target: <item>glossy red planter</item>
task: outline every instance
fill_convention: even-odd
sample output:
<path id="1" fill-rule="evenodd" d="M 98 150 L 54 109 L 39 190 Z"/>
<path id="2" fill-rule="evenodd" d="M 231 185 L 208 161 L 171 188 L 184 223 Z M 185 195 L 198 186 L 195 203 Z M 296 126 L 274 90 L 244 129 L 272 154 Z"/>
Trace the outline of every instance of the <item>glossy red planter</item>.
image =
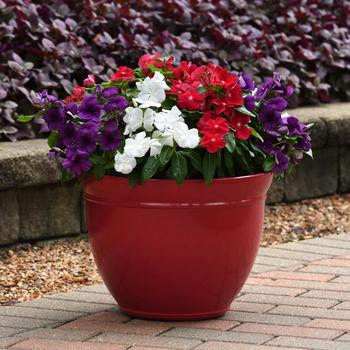
<path id="1" fill-rule="evenodd" d="M 272 180 L 271 174 L 259 174 L 250 176 L 214 180 L 212 186 L 206 186 L 202 180 L 186 180 L 181 186 L 170 180 L 152 180 L 130 189 L 126 178 L 106 176 L 100 182 L 90 178 L 84 182 L 84 186 L 90 242 L 96 263 L 106 285 L 118 303 L 122 311 L 133 316 L 144 318 L 176 320 L 190 320 L 212 318 L 224 314 L 243 285 L 253 265 L 259 246 L 263 224 L 265 197 Z"/>

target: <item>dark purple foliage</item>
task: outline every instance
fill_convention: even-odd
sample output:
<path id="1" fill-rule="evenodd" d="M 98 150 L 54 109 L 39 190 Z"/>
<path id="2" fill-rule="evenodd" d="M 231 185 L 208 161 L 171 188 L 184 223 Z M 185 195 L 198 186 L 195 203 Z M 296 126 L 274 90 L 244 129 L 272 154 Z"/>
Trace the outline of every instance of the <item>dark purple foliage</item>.
<path id="1" fill-rule="evenodd" d="M 0 140 L 34 136 L 29 124 L 18 126 L 15 121 L 16 114 L 29 114 L 33 91 L 46 89 L 53 95 L 60 97 L 65 93 L 71 94 L 73 85 L 79 85 L 90 72 L 98 79 L 105 79 L 113 73 L 118 65 L 136 65 L 137 57 L 146 52 L 158 52 L 199 63 L 213 62 L 222 64 L 236 71 L 244 71 L 260 78 L 278 70 L 282 78 L 295 88 L 296 93 L 290 101 L 290 105 L 316 103 L 320 100 L 327 102 L 335 96 L 339 99 L 350 99 L 350 0 L 344 0 L 264 0 L 239 1 L 225 0 L 183 0 L 81 1 L 0 0 Z M 290 87 L 279 93 L 283 97 L 290 95 Z"/>

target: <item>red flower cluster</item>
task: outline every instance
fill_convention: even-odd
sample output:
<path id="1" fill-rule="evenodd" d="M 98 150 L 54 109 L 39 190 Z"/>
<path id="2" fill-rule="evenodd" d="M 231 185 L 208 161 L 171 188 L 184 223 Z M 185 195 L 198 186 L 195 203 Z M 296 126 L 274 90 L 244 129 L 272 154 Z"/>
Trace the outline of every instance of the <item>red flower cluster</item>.
<path id="1" fill-rule="evenodd" d="M 126 66 L 121 66 L 117 71 L 112 74 L 110 79 L 112 82 L 119 81 L 126 81 L 135 78 L 135 77 L 134 73 L 132 69 Z"/>
<path id="2" fill-rule="evenodd" d="M 178 67 L 172 67 L 173 78 L 171 80 L 171 89 L 169 93 L 176 96 L 180 108 L 191 111 L 198 111 L 204 113 L 197 125 L 200 132 L 203 136 L 201 143 L 209 152 L 213 153 L 226 146 L 225 136 L 229 133 L 230 127 L 234 129 L 237 138 L 246 140 L 251 135 L 252 131 L 247 125 L 250 121 L 249 117 L 238 112 L 233 108 L 244 105 L 244 101 L 241 88 L 236 75 L 230 73 L 224 68 L 210 64 L 203 66 L 199 66 L 183 60 Z"/>
<path id="3" fill-rule="evenodd" d="M 178 106 L 181 109 L 193 112 L 199 112 L 202 116 L 197 124 L 199 131 L 202 136 L 201 145 L 210 152 L 213 153 L 225 147 L 226 143 L 225 136 L 232 130 L 237 138 L 244 140 L 248 139 L 253 131 L 247 126 L 250 121 L 249 117 L 235 110 L 235 108 L 244 104 L 241 87 L 238 80 L 238 77 L 220 66 L 216 66 L 212 64 L 198 66 L 190 62 L 185 61 L 181 61 L 178 66 L 173 65 L 174 57 L 165 60 L 159 53 L 155 54 L 146 54 L 140 57 L 138 64 L 144 74 L 152 76 L 154 71 L 151 67 L 161 70 L 166 77 L 167 82 L 170 87 L 168 94 L 176 98 Z M 126 81 L 135 78 L 134 71 L 126 66 L 122 66 L 110 77 L 111 82 Z"/>

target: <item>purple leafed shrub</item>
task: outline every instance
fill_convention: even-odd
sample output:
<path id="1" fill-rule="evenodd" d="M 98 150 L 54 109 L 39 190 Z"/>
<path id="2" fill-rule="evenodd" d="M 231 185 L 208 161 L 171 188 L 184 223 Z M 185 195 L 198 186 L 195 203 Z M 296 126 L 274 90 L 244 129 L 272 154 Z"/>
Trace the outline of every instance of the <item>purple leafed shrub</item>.
<path id="1" fill-rule="evenodd" d="M 350 0 L 250 0 L 168 0 L 158 1 L 146 0 L 122 1 L 110 0 L 60 1 L 0 0 L 0 140 L 35 136 L 29 126 L 19 126 L 15 121 L 18 114 L 31 112 L 30 105 L 34 90 L 47 89 L 58 96 L 71 92 L 73 85 L 79 85 L 89 72 L 99 79 L 107 79 L 120 64 L 135 65 L 137 57 L 146 52 L 159 52 L 165 55 L 172 54 L 179 59 L 187 59 L 199 64 L 210 62 L 224 65 L 234 71 L 245 70 L 261 78 L 277 70 L 289 84 L 294 86 L 297 95 L 289 105 L 314 104 L 319 101 L 328 102 L 333 98 L 346 100 L 350 98 Z"/>

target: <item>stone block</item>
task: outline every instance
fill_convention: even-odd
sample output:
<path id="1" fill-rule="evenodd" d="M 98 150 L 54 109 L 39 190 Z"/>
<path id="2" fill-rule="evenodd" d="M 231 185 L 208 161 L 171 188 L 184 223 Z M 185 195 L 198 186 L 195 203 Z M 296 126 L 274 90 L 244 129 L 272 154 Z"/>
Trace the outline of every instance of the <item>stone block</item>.
<path id="1" fill-rule="evenodd" d="M 272 184 L 267 194 L 267 198 L 266 200 L 267 204 L 272 204 L 280 202 L 282 202 L 284 198 L 285 182 L 283 178 L 282 180 L 276 181 L 278 180 L 273 180 Z"/>
<path id="2" fill-rule="evenodd" d="M 306 123 L 315 123 L 314 127 L 311 130 L 311 134 L 313 138 L 313 144 L 314 148 L 321 148 L 325 146 L 350 145 L 350 103 L 333 103 L 331 104 L 326 104 L 318 106 L 298 108 L 292 110 L 288 110 L 288 113 L 300 117 L 301 120 Z"/>
<path id="3" fill-rule="evenodd" d="M 79 184 L 71 181 L 70 183 L 50 185 L 24 189 L 18 192 L 18 196 L 20 219 L 20 238 L 24 241 L 64 236 L 80 233 L 80 204 L 81 190 Z"/>
<path id="4" fill-rule="evenodd" d="M 298 167 L 294 174 L 286 178 L 285 199 L 288 202 L 301 200 L 309 198 L 313 198 L 336 193 L 338 188 L 338 148 L 327 148 L 323 149 L 317 150 L 314 153 L 314 160 L 306 156 Z"/>
<path id="5" fill-rule="evenodd" d="M 17 142 L 0 142 L 0 190 L 38 185 L 59 182 L 61 178 L 61 172 L 58 165 L 55 161 L 48 159 L 47 154 L 49 149 L 44 139 L 39 139 L 35 140 L 29 140 Z"/>
<path id="6" fill-rule="evenodd" d="M 19 207 L 15 191 L 4 191 L 0 193 L 0 245 L 3 245 L 15 243 L 18 240 L 20 229 Z"/>
<path id="7" fill-rule="evenodd" d="M 342 192 L 350 192 L 350 147 L 346 147 L 348 148 L 341 148 L 339 152 L 340 152 L 339 157 L 339 191 Z"/>

